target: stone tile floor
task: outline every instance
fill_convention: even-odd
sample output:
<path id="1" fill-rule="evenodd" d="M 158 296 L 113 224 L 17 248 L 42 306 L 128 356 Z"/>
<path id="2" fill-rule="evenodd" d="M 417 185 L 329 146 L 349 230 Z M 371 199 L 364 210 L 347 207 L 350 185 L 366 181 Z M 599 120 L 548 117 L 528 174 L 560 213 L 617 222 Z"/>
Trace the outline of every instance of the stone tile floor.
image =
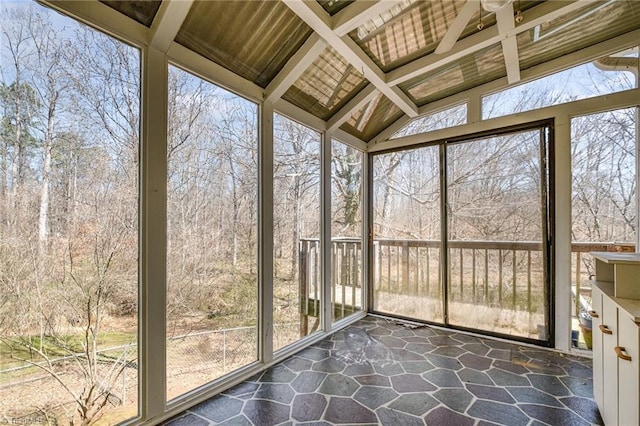
<path id="1" fill-rule="evenodd" d="M 391 320 L 369 316 L 300 352 L 296 355 L 176 417 L 167 423 L 172 426 L 222 424 L 228 425 L 355 424 L 412 425 L 576 425 L 603 424 L 593 399 L 591 363 L 590 359 L 424 326 L 418 327 Z"/>

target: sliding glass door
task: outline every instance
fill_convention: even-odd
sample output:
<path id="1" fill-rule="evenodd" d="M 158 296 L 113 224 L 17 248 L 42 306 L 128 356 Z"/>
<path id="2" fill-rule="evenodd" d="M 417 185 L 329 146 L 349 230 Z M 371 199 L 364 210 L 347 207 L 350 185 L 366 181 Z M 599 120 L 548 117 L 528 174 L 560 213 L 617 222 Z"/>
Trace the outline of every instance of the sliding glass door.
<path id="1" fill-rule="evenodd" d="M 378 312 L 439 323 L 444 323 L 443 289 L 441 275 L 441 215 L 440 146 L 429 146 L 415 149 L 378 155 L 373 158 L 373 197 L 374 211 L 373 230 L 374 234 L 373 253 L 373 309 Z"/>
<path id="2" fill-rule="evenodd" d="M 374 311 L 529 341 L 549 344 L 551 327 L 549 310 L 551 290 L 549 253 L 551 206 L 548 187 L 550 179 L 548 163 L 550 123 L 538 123 L 529 126 L 434 143 L 428 146 L 374 155 L 371 165 L 373 178 L 372 305 Z"/>
<path id="3" fill-rule="evenodd" d="M 448 265 L 449 269 L 447 299 L 449 324 L 538 340 L 548 340 L 546 303 L 547 291 L 545 276 L 545 245 L 547 226 L 544 190 L 546 173 L 541 173 L 544 156 L 544 133 L 538 129 L 524 131 L 447 145 L 447 169 Z"/>

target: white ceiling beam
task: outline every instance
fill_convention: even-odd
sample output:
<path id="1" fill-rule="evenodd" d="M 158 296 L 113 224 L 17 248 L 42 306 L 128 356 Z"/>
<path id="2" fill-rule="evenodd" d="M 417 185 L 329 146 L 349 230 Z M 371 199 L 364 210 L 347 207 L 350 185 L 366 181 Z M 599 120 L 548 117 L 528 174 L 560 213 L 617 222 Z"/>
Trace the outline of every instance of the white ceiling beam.
<path id="1" fill-rule="evenodd" d="M 501 35 L 495 26 L 491 27 L 458 41 L 447 55 L 429 55 L 390 72 L 386 76 L 386 81 L 389 85 L 394 86 L 418 76 L 454 62 L 465 56 L 496 44 L 509 37 L 514 37 L 518 34 L 529 30 L 539 25 L 593 3 L 599 0 L 578 0 L 574 1 L 547 1 L 525 12 L 523 23 Z"/>
<path id="2" fill-rule="evenodd" d="M 517 41 L 515 37 L 509 37 L 501 41 L 502 47 L 506 68 L 507 73 L 507 77 L 509 84 L 514 84 L 521 80 L 520 71 L 518 51 Z"/>
<path id="3" fill-rule="evenodd" d="M 401 90 L 391 87 L 386 83 L 384 74 L 366 54 L 347 36 L 340 37 L 332 29 L 329 16 L 317 1 L 289 0 L 282 0 L 286 5 L 304 21 L 334 49 L 341 55 L 381 92 L 410 117 L 415 117 L 417 113 L 417 107 Z"/>
<path id="4" fill-rule="evenodd" d="M 375 97 L 380 92 L 371 84 L 369 84 L 330 118 L 327 122 L 327 127 L 328 131 L 334 131 L 337 129 L 352 116 L 352 114 L 358 111 Z"/>
<path id="5" fill-rule="evenodd" d="M 327 130 L 326 123 L 325 121 L 317 117 L 297 106 L 283 99 L 278 99 L 274 104 L 274 110 L 280 114 L 292 120 L 300 123 L 319 132 L 323 132 Z"/>
<path id="6" fill-rule="evenodd" d="M 332 29 L 338 36 L 342 36 L 357 28 L 372 19 L 387 11 L 402 0 L 379 0 L 375 1 L 367 0 L 358 0 L 343 9 L 332 17 Z"/>
<path id="7" fill-rule="evenodd" d="M 367 151 L 368 147 L 367 143 L 356 137 L 346 132 L 341 129 L 337 129 L 331 134 L 333 139 L 337 140 L 358 150 L 363 152 Z"/>
<path id="8" fill-rule="evenodd" d="M 454 45 L 461 35 L 475 13 L 478 9 L 479 0 L 467 0 L 463 7 L 449 27 L 435 50 L 435 54 L 442 54 L 448 52 Z"/>
<path id="9" fill-rule="evenodd" d="M 498 30 L 500 35 L 507 35 L 501 42 L 503 54 L 505 62 L 508 80 L 509 84 L 516 84 L 520 79 L 520 73 L 518 49 L 516 37 L 513 35 L 509 36 L 508 34 L 512 33 L 515 28 L 515 24 L 513 3 L 508 3 L 497 11 L 496 15 Z"/>
<path id="10" fill-rule="evenodd" d="M 502 49 L 507 73 L 507 79 L 510 84 L 516 84 L 520 79 L 519 55 L 518 50 L 516 35 L 509 35 L 515 30 L 515 23 L 513 3 L 508 3 L 496 12 L 497 23 L 499 34 L 507 36 L 501 42 Z"/>
<path id="11" fill-rule="evenodd" d="M 282 96 L 295 82 L 322 52 L 326 46 L 326 42 L 314 32 L 302 46 L 288 61 L 283 68 L 269 84 L 265 90 L 265 101 L 274 102 Z"/>
<path id="12" fill-rule="evenodd" d="M 163 52 L 167 51 L 177 35 L 193 4 L 193 0 L 163 0 L 151 25 L 151 37 L 149 43 L 151 46 Z"/>
<path id="13" fill-rule="evenodd" d="M 112 8 L 96 0 L 81 0 L 77 1 L 67 0 L 38 0 L 39 3 L 68 15 L 86 24 L 96 27 L 109 34 L 118 38 L 123 39 L 140 47 L 145 46 L 149 38 L 149 28 L 131 19 Z"/>

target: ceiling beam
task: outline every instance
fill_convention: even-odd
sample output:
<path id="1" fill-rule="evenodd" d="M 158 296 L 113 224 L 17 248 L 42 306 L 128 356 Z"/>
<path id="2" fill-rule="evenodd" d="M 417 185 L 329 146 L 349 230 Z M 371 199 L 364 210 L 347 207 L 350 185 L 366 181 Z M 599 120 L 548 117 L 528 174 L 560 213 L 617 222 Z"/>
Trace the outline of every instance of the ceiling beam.
<path id="1" fill-rule="evenodd" d="M 161 4 L 151 26 L 151 35 L 149 45 L 163 52 L 167 52 L 179 31 L 193 4 L 193 0 L 164 0 Z"/>
<path id="2" fill-rule="evenodd" d="M 485 29 L 457 42 L 447 55 L 428 55 L 390 72 L 386 76 L 386 81 L 389 85 L 394 86 L 406 81 L 454 62 L 465 56 L 479 51 L 485 48 L 496 44 L 509 37 L 514 37 L 539 25 L 593 3 L 599 0 L 578 0 L 574 1 L 548 1 L 526 11 L 524 15 L 524 21 L 516 27 L 501 34 L 495 26 Z"/>
<path id="3" fill-rule="evenodd" d="M 359 0 L 346 7 L 336 14 L 332 19 L 332 29 L 338 36 L 342 36 L 357 28 L 372 19 L 387 11 L 402 0 L 377 0 L 375 1 Z"/>
<path id="4" fill-rule="evenodd" d="M 327 127 L 328 131 L 333 131 L 337 129 L 352 116 L 352 114 L 358 111 L 375 97 L 380 92 L 371 84 L 369 84 L 330 118 L 327 122 Z"/>
<path id="5" fill-rule="evenodd" d="M 288 61 L 283 68 L 269 84 L 265 90 L 265 101 L 274 102 L 282 96 L 295 82 L 322 52 L 326 46 L 326 42 L 314 32 L 302 46 Z"/>
<path id="6" fill-rule="evenodd" d="M 326 131 L 326 122 L 301 108 L 283 99 L 278 99 L 274 104 L 274 110 L 280 114 L 290 119 L 303 124 L 308 127 L 318 132 L 322 132 Z"/>
<path id="7" fill-rule="evenodd" d="M 131 19 L 114 9 L 96 0 L 86 1 L 52 0 L 37 0 L 41 4 L 68 15 L 88 25 L 100 28 L 103 31 L 118 38 L 124 39 L 140 47 L 145 46 L 149 38 L 149 28 Z"/>
<path id="8" fill-rule="evenodd" d="M 508 3 L 496 12 L 497 23 L 499 35 L 507 37 L 501 40 L 502 50 L 507 72 L 507 76 L 509 84 L 516 84 L 520 79 L 520 73 L 518 49 L 516 35 L 508 35 L 514 32 L 515 26 L 514 10 L 513 3 Z"/>
<path id="9" fill-rule="evenodd" d="M 330 17 L 316 1 L 311 2 L 300 0 L 282 0 L 285 4 L 314 30 L 321 37 L 353 66 L 382 93 L 410 117 L 415 117 L 417 113 L 417 106 L 401 90 L 391 87 L 386 83 L 384 73 L 375 64 L 355 43 L 348 35 L 341 37 L 332 30 Z"/>
<path id="10" fill-rule="evenodd" d="M 434 54 L 443 54 L 449 51 L 454 45 L 461 35 L 475 13 L 478 9 L 479 0 L 467 0 L 461 10 L 455 18 L 453 22 L 449 27 L 435 50 Z"/>
<path id="11" fill-rule="evenodd" d="M 507 72 L 507 77 L 509 84 L 514 84 L 521 80 L 520 71 L 518 51 L 517 41 L 515 37 L 509 37 L 501 41 L 502 48 Z"/>

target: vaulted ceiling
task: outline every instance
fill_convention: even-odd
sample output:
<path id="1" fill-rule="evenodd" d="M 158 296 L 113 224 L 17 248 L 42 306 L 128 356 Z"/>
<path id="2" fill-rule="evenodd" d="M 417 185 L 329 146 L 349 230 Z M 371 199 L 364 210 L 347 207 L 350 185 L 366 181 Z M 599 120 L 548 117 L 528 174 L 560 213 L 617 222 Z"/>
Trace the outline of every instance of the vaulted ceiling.
<path id="1" fill-rule="evenodd" d="M 242 1 L 142 0 L 100 0 L 105 4 L 150 29 L 158 46 L 177 44 L 222 67 L 263 90 L 264 99 L 274 102 L 283 100 L 326 122 L 328 129 L 341 129 L 366 143 L 403 116 L 415 117 L 431 103 L 502 78 L 507 86 L 518 83 L 527 70 L 538 69 L 546 63 L 581 50 L 623 36 L 619 48 L 640 44 L 640 0 L 556 0 L 548 1 L 514 0 L 321 0 Z"/>

